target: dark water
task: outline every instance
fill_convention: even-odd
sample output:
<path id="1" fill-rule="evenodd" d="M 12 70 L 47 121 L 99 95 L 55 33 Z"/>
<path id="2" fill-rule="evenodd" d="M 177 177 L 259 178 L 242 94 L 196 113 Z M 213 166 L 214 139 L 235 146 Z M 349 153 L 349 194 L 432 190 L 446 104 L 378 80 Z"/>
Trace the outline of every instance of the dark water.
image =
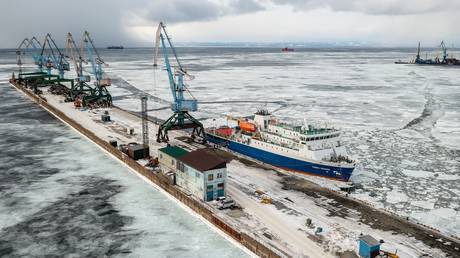
<path id="1" fill-rule="evenodd" d="M 246 256 L 242 251 L 203 224 L 200 220 L 184 211 L 180 207 L 130 172 L 127 168 L 116 162 L 91 143 L 34 104 L 6 83 L 0 83 L 0 242 L 0 257 L 106 257 L 110 256 L 155 257 L 200 257 L 202 253 L 225 257 Z"/>

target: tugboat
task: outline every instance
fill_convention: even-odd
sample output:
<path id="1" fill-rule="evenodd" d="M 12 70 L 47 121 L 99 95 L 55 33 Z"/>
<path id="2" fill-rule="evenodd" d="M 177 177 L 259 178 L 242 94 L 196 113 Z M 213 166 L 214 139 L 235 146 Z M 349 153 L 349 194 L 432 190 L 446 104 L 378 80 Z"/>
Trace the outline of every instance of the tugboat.
<path id="1" fill-rule="evenodd" d="M 229 126 L 213 127 L 205 129 L 206 133 L 206 140 L 210 142 L 227 148 L 233 151 L 258 160 L 271 165 L 290 171 L 314 175 L 348 182 L 355 167 L 355 162 L 351 160 L 345 147 L 340 140 L 340 131 L 334 128 L 320 127 L 316 127 L 312 125 L 292 125 L 280 122 L 266 110 L 258 110 L 255 114 L 253 119 L 227 117 L 227 123 L 235 126 Z"/>

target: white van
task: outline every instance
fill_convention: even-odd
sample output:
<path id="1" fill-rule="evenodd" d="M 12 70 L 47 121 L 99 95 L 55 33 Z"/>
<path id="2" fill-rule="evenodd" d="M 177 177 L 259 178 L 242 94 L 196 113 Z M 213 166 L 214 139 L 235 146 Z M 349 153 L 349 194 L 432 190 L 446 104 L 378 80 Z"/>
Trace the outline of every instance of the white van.
<path id="1" fill-rule="evenodd" d="M 235 202 L 231 199 L 227 198 L 225 199 L 224 199 L 220 201 L 219 202 L 217 206 L 219 210 L 220 209 L 221 210 L 229 208 L 234 208 L 235 206 Z"/>

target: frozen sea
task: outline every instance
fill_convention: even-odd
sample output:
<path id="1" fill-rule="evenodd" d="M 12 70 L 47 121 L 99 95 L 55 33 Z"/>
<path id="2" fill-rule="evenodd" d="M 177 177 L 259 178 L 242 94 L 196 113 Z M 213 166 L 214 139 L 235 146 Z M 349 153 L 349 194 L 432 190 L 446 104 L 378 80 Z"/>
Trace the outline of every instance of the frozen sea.
<path id="1" fill-rule="evenodd" d="M 26 97 L 10 86 L 6 80 L 11 71 L 10 60 L 0 55 L 0 253 L 0 257 L 214 257 L 248 257 L 250 256 L 213 230 L 197 217 L 190 214 L 173 201 L 138 177 L 126 167 L 116 161 L 93 144 L 34 104 Z"/>
<path id="2" fill-rule="evenodd" d="M 195 115 L 209 125 L 228 114 L 248 116 L 262 106 L 284 120 L 295 122 L 305 119 L 310 123 L 324 123 L 343 129 L 343 141 L 349 145 L 349 151 L 359 163 L 351 179 L 359 186 L 353 196 L 371 203 L 380 208 L 389 210 L 439 229 L 448 234 L 460 236 L 460 85 L 459 80 L 460 68 L 405 65 L 396 65 L 393 61 L 412 59 L 415 49 L 298 49 L 294 52 L 285 53 L 269 48 L 198 48 L 177 48 L 183 64 L 196 79 L 187 82 L 192 95 L 200 101 L 200 111 Z M 113 181 L 121 190 L 108 199 L 114 206 L 115 214 L 127 219 L 122 236 L 133 240 L 120 242 L 137 243 L 143 238 L 143 225 L 151 211 L 143 215 L 143 220 L 128 212 L 130 187 L 122 178 L 131 178 L 130 172 L 119 172 L 119 178 L 107 172 L 106 166 L 117 166 L 113 162 L 68 129 L 53 122 L 57 129 L 39 139 L 45 139 L 39 144 L 27 145 L 22 137 L 15 137 L 12 145 L 34 150 L 33 158 L 44 159 L 45 153 L 72 160 L 58 160 L 54 158 L 42 163 L 75 176 L 99 176 Z M 125 49 L 121 50 L 101 50 L 101 54 L 109 65 L 107 72 L 114 81 L 110 89 L 114 97 L 114 104 L 135 111 L 140 109 L 139 96 L 145 93 L 149 94 L 150 115 L 166 119 L 171 98 L 165 69 L 152 70 L 153 49 Z M 184 248 L 184 252 L 203 252 L 202 248 L 218 247 L 221 253 L 240 252 L 197 221 L 190 219 L 216 242 L 196 249 Z M 15 68 L 14 51 L 5 51 L 0 54 L 0 67 L 5 79 Z M 56 201 L 75 193 L 63 183 L 62 190 L 42 194 Z M 20 193 L 20 198 L 31 198 L 38 203 L 40 198 L 34 192 Z M 36 217 L 28 205 L 17 213 L 27 217 Z M 155 202 L 147 201 L 136 212 L 144 211 L 144 205 L 152 204 L 153 213 L 162 211 Z M 32 138 L 35 125 L 17 133 Z M 9 116 L 9 123 L 21 123 L 21 114 Z M 149 189 L 148 193 L 167 203 L 171 203 L 161 195 Z M 160 228 L 169 234 L 173 221 Z M 141 244 L 140 247 L 126 247 L 130 250 L 142 250 L 148 244 Z M 17 195 L 22 188 L 19 184 L 11 191 Z M 2 129 L 11 133 L 13 127 L 2 125 Z M 145 187 L 133 177 L 133 185 Z M 81 143 L 72 145 L 61 138 Z M 460 56 L 459 51 L 451 51 L 452 56 Z M 23 103 L 28 111 L 36 108 Z M 169 219 L 178 220 L 176 211 Z M 20 164 L 25 164 L 32 159 L 28 157 Z M 25 172 L 16 165 L 14 171 Z M 73 176 L 62 176 L 67 180 L 73 180 Z M 2 226 L 13 228 L 16 224 Z M 82 158 L 82 152 L 90 154 Z M 191 217 L 183 211 L 183 217 Z M 42 206 L 33 204 L 34 209 Z"/>
<path id="3" fill-rule="evenodd" d="M 283 53 L 279 49 L 261 48 L 178 48 L 183 64 L 196 79 L 187 82 L 192 95 L 200 101 L 200 112 L 196 115 L 209 125 L 214 125 L 214 119 L 228 115 L 251 115 L 257 108 L 264 107 L 282 119 L 293 122 L 301 122 L 304 118 L 310 123 L 328 124 L 343 129 L 343 139 L 349 146 L 350 152 L 359 163 L 352 178 L 359 188 L 353 195 L 378 207 L 394 212 L 439 229 L 448 234 L 460 236 L 460 84 L 459 79 L 460 67 L 443 67 L 404 65 L 396 65 L 393 61 L 413 59 L 415 49 L 299 49 L 295 52 Z M 106 51 L 107 60 L 110 64 L 109 72 L 115 80 L 113 91 L 116 96 L 116 104 L 132 110 L 140 110 L 138 96 L 144 91 L 152 96 L 150 103 L 151 115 L 166 118 L 169 112 L 167 103 L 171 101 L 166 74 L 164 69 L 152 70 L 152 49 L 129 49 L 117 52 Z M 431 50 L 427 55 L 440 55 L 439 51 Z M 450 51 L 451 56 L 460 56 L 460 51 Z"/>

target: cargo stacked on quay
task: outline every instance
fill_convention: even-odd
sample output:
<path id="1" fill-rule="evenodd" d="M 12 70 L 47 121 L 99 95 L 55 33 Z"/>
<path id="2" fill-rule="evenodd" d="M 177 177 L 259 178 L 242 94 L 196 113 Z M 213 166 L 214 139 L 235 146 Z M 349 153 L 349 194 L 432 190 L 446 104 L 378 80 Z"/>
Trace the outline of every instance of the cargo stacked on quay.
<path id="1" fill-rule="evenodd" d="M 348 181 L 355 167 L 355 162 L 351 160 L 344 145 L 340 142 L 340 131 L 333 128 L 321 127 L 321 128 L 306 124 L 299 126 L 292 125 L 280 122 L 266 110 L 260 110 L 255 113 L 254 119 L 237 119 L 230 117 L 226 117 L 229 124 L 233 122 L 234 126 L 211 127 L 206 129 L 206 135 L 208 141 L 225 147 L 231 150 L 271 165 L 291 171 L 309 174 L 346 181 Z"/>

